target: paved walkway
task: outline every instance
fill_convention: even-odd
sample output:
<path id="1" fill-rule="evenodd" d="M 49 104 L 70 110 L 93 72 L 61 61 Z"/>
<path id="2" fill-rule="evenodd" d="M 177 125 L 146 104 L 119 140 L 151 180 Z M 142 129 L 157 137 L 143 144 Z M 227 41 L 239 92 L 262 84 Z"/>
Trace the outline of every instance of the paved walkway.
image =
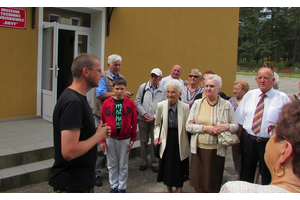
<path id="1" fill-rule="evenodd" d="M 167 189 L 163 183 L 156 183 L 157 173 L 152 172 L 152 168 L 150 167 L 145 171 L 139 171 L 140 159 L 138 158 L 129 161 L 129 175 L 127 183 L 127 193 L 166 193 Z M 7 193 L 48 193 L 52 192 L 52 187 L 50 187 L 46 181 L 42 183 L 29 185 L 24 187 L 11 190 L 4 192 Z M 231 180 L 235 180 L 238 174 L 234 171 L 231 153 L 231 148 L 228 148 L 225 164 L 225 167 L 223 179 L 223 183 Z M 105 193 L 109 192 L 110 188 L 108 180 L 108 174 L 103 169 L 101 175 L 103 182 L 103 187 L 95 187 L 95 193 Z M 193 187 L 189 186 L 189 181 L 185 181 L 183 188 L 183 193 L 194 193 Z"/>

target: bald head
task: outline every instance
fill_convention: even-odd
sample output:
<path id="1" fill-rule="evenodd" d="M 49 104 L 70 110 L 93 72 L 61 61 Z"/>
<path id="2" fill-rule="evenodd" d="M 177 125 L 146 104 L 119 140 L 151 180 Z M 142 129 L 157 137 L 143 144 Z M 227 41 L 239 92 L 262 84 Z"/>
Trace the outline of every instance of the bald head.
<path id="1" fill-rule="evenodd" d="M 181 74 L 181 66 L 179 65 L 174 65 L 171 70 L 170 73 L 171 77 L 174 79 L 179 79 L 179 77 Z"/>
<path id="2" fill-rule="evenodd" d="M 265 67 L 261 68 L 260 68 L 257 73 L 257 77 L 255 79 L 257 83 L 257 84 L 261 91 L 265 93 L 271 89 L 275 80 L 273 71 L 269 68 Z"/>

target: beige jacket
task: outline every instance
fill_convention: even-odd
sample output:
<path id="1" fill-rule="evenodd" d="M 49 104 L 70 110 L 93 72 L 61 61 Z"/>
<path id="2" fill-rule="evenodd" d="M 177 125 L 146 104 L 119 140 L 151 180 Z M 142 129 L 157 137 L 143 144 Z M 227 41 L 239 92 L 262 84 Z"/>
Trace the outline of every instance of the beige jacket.
<path id="1" fill-rule="evenodd" d="M 204 133 L 203 130 L 203 125 L 201 125 L 197 123 L 197 119 L 200 108 L 202 101 L 202 100 L 206 98 L 202 98 L 202 99 L 196 100 L 193 104 L 190 111 L 189 116 L 186 122 L 186 131 L 191 133 L 192 134 L 190 147 L 191 149 L 191 153 L 196 154 L 197 150 L 197 145 L 198 135 L 202 133 Z M 217 106 L 218 106 L 217 117 L 221 116 L 220 115 L 221 109 L 224 104 L 225 104 L 223 115 L 220 119 L 225 123 L 229 124 L 230 129 L 228 130 L 232 133 L 235 133 L 238 129 L 238 124 L 237 124 L 233 108 L 230 102 L 219 97 L 219 102 Z M 219 156 L 225 156 L 224 153 L 226 154 L 226 147 L 222 146 L 223 150 L 222 148 L 221 150 L 221 145 L 218 145 L 218 152 L 220 152 Z M 195 123 L 196 124 L 188 124 L 189 120 L 190 121 L 194 119 Z M 212 120 L 217 121 L 217 118 Z"/>
<path id="2" fill-rule="evenodd" d="M 189 148 L 188 137 L 185 126 L 185 123 L 188 117 L 189 113 L 189 105 L 180 101 L 179 100 L 177 104 L 178 122 L 178 137 L 179 145 L 180 157 L 181 161 L 188 157 L 189 155 Z M 156 115 L 154 133 L 154 139 L 158 138 L 159 136 L 160 127 L 161 121 L 161 117 L 163 117 L 163 122 L 161 134 L 160 139 L 161 139 L 160 154 L 160 158 L 162 158 L 164 151 L 166 147 L 167 136 L 168 124 L 168 100 L 166 100 L 158 103 L 157 102 Z"/>

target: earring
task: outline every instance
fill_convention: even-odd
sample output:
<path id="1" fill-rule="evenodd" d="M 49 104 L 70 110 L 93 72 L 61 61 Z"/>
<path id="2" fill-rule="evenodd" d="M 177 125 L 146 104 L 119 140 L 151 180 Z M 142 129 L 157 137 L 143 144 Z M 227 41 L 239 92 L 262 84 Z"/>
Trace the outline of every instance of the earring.
<path id="1" fill-rule="evenodd" d="M 280 174 L 276 171 L 275 167 L 276 169 L 276 166 L 274 166 L 274 169 L 273 169 L 275 173 L 278 177 L 280 177 L 284 176 L 286 172 L 285 171 L 283 167 L 284 166 L 280 166 L 281 170 L 282 170 L 282 174 Z"/>

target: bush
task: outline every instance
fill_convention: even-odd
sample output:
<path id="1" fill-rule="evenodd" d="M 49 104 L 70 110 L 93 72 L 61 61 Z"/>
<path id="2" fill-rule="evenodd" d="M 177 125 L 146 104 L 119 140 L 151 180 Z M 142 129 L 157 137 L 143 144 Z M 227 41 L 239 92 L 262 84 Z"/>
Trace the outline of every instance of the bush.
<path id="1" fill-rule="evenodd" d="M 288 67 L 292 67 L 293 66 L 293 62 L 290 61 L 286 63 L 285 64 L 284 66 Z"/>

